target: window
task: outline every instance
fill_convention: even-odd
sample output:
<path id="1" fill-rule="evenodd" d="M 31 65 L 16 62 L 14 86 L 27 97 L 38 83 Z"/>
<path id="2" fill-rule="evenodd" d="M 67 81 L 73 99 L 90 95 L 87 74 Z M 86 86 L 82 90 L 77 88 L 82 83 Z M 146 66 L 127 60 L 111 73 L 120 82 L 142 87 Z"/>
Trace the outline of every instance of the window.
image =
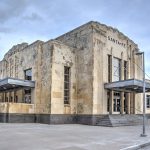
<path id="1" fill-rule="evenodd" d="M 27 69 L 29 70 L 25 70 L 25 80 L 32 80 L 32 69 Z"/>
<path id="2" fill-rule="evenodd" d="M 14 102 L 17 103 L 18 103 L 18 96 L 15 96 Z"/>
<path id="3" fill-rule="evenodd" d="M 120 104 L 121 106 L 120 97 L 120 92 L 114 92 L 113 105 L 113 111 L 116 112 L 120 112 Z"/>
<path id="4" fill-rule="evenodd" d="M 9 102 L 13 102 L 13 97 L 11 95 L 10 100 Z"/>
<path id="5" fill-rule="evenodd" d="M 25 90 L 24 91 L 25 95 L 24 100 L 25 103 L 29 103 L 30 105 L 31 101 L 31 89 L 27 89 Z"/>
<path id="6" fill-rule="evenodd" d="M 70 98 L 70 67 L 65 66 L 64 69 L 64 104 L 69 104 Z"/>
<path id="7" fill-rule="evenodd" d="M 124 61 L 124 80 L 128 79 L 127 78 L 127 61 Z"/>
<path id="8" fill-rule="evenodd" d="M 113 58 L 113 81 L 119 81 L 121 78 L 121 63 L 120 59 L 116 58 Z"/>
<path id="9" fill-rule="evenodd" d="M 147 95 L 147 108 L 150 108 L 150 95 Z"/>
<path id="10" fill-rule="evenodd" d="M 111 82 L 111 55 L 108 55 L 108 82 Z"/>
<path id="11" fill-rule="evenodd" d="M 25 89 L 25 95 L 31 95 L 31 89 L 27 89 L 26 91 Z"/>
<path id="12" fill-rule="evenodd" d="M 124 93 L 124 112 L 127 113 L 127 93 Z"/>
<path id="13" fill-rule="evenodd" d="M 6 102 L 8 102 L 8 97 L 6 97 Z"/>

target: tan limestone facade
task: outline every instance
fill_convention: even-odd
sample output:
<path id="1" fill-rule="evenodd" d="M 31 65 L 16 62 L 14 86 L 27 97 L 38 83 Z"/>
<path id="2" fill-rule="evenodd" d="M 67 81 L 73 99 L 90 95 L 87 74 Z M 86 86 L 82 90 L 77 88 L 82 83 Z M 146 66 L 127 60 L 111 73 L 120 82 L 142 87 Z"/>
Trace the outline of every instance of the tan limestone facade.
<path id="1" fill-rule="evenodd" d="M 0 88 L 0 119 L 4 121 L 14 122 L 22 117 L 24 118 L 23 122 L 37 122 L 60 123 L 84 122 L 84 117 L 86 117 L 85 122 L 92 116 L 115 114 L 141 114 L 143 106 L 141 94 L 138 94 L 134 92 L 110 90 L 104 88 L 104 84 L 116 81 L 132 79 L 137 79 L 142 80 L 142 72 L 140 66 L 142 69 L 142 57 L 135 55 L 135 53 L 139 47 L 132 40 L 116 29 L 99 23 L 91 21 L 53 40 L 50 40 L 46 42 L 41 41 L 37 41 L 29 45 L 26 43 L 18 44 L 8 51 L 0 63 L 0 80 L 7 78 L 17 79 L 22 81 L 27 80 L 34 81 L 35 87 L 18 86 L 14 85 L 9 86 L 8 84 Z M 18 119 L 14 119 L 18 114 Z"/>

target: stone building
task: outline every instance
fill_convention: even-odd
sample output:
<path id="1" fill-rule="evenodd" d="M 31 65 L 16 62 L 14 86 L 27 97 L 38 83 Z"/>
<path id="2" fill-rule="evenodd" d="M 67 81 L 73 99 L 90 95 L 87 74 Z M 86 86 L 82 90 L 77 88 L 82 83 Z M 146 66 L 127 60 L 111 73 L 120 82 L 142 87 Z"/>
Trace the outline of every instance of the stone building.
<path id="1" fill-rule="evenodd" d="M 0 63 L 0 122 L 24 122 L 57 123 L 78 123 L 98 125 L 104 117 L 114 116 L 111 114 L 116 114 L 115 116 L 119 116 L 118 114 L 129 114 L 141 114 L 143 106 L 141 92 L 142 94 L 142 57 L 135 54 L 139 51 L 137 45 L 132 40 L 116 29 L 99 23 L 91 21 L 53 40 L 50 40 L 46 42 L 41 41 L 37 41 L 29 45 L 26 43 L 19 44 L 13 47 L 5 54 L 4 58 Z M 146 87 L 147 93 L 149 90 L 150 84 L 147 82 Z"/>

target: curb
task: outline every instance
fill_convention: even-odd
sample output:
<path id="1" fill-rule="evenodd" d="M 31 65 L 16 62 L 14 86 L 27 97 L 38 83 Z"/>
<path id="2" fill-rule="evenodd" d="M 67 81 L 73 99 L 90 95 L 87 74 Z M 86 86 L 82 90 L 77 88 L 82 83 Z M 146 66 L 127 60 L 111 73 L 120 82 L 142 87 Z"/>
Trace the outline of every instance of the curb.
<path id="1" fill-rule="evenodd" d="M 138 149 L 143 148 L 150 145 L 150 141 L 139 145 L 135 145 L 125 148 L 119 150 L 140 150 Z"/>

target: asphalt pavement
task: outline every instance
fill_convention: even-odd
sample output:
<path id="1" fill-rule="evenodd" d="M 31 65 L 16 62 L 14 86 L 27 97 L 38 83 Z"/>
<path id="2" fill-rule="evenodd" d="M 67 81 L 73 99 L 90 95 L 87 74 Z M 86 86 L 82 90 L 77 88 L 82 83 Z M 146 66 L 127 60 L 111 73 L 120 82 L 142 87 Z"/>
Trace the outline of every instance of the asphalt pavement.
<path id="1" fill-rule="evenodd" d="M 148 125 L 146 129 L 148 137 L 140 137 L 142 130 L 142 126 L 135 126 L 113 127 L 109 127 L 93 126 L 81 125 L 77 124 L 69 125 L 70 124 L 64 125 L 56 125 L 36 124 L 0 124 L 0 150 L 117 150 L 126 148 L 132 146 L 142 144 L 146 142 L 150 142 L 150 128 Z M 143 150 L 148 150 L 147 148 Z"/>

